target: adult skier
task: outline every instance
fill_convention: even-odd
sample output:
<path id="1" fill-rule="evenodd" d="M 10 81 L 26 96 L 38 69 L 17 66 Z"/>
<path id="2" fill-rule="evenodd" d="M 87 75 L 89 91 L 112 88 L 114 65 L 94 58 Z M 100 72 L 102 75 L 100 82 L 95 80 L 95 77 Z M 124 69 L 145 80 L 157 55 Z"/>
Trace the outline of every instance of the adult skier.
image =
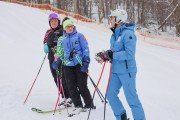
<path id="1" fill-rule="evenodd" d="M 48 30 L 47 31 L 44 38 L 44 51 L 47 55 L 48 53 L 49 64 L 51 72 L 57 87 L 61 86 L 57 83 L 61 83 L 58 81 L 57 80 L 57 71 L 53 69 L 52 65 L 54 60 L 54 56 L 56 52 L 58 38 L 63 35 L 63 29 L 61 24 L 60 26 L 60 20 L 57 14 L 55 13 L 51 13 L 49 16 L 49 21 L 50 29 Z M 60 63 L 59 66 L 57 66 L 58 69 L 57 70 L 63 74 L 58 73 L 60 74 L 62 78 L 62 82 L 65 95 L 64 97 L 62 93 L 62 96 L 64 99 L 66 96 L 66 101 L 68 106 L 72 106 L 72 100 L 70 98 L 69 92 L 67 87 L 66 82 L 64 79 L 63 69 L 61 65 Z M 64 104 L 64 101 L 63 101 L 59 104 L 62 105 Z"/>
<path id="2" fill-rule="evenodd" d="M 138 97 L 136 89 L 136 76 L 137 70 L 135 57 L 136 45 L 136 36 L 134 32 L 134 24 L 131 24 L 127 23 L 127 20 L 128 16 L 126 11 L 121 9 L 117 9 L 113 11 L 110 13 L 109 18 L 112 27 L 111 29 L 113 33 L 110 40 L 110 50 L 105 51 L 97 53 L 95 57 L 97 61 L 101 62 L 102 61 L 110 61 L 112 64 L 112 70 L 111 74 L 110 81 L 107 93 L 107 98 L 116 118 L 116 120 L 127 120 L 127 118 L 126 111 L 121 102 L 118 96 L 121 87 L 123 87 L 124 93 L 127 101 L 131 109 L 134 120 L 146 120 L 143 108 L 141 103 Z"/>

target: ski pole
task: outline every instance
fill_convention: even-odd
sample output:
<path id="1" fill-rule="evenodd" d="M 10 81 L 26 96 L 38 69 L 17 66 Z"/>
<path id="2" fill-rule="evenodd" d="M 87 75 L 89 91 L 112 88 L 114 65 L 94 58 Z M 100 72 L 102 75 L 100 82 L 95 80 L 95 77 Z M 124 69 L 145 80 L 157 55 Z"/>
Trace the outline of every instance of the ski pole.
<path id="1" fill-rule="evenodd" d="M 105 98 L 104 97 L 98 88 L 97 87 L 97 92 L 102 102 L 104 102 Z M 96 88 L 96 85 L 88 73 L 87 73 L 94 87 Z M 104 100 L 103 101 L 103 99 L 104 99 Z"/>
<path id="2" fill-rule="evenodd" d="M 58 96 L 54 110 L 53 116 L 54 114 L 55 116 L 55 112 L 58 105 L 58 102 L 60 102 L 60 94 L 61 88 L 59 89 L 58 87 Z"/>
<path id="3" fill-rule="evenodd" d="M 56 70 L 56 78 L 57 82 L 56 80 L 57 84 L 58 92 L 58 97 L 54 111 L 53 116 L 55 113 L 57 105 L 58 107 L 58 102 L 60 105 L 60 97 L 59 97 L 61 93 L 60 84 L 58 77 L 59 73 L 59 70 Z M 59 105 L 59 109 L 60 111 L 60 107 Z"/>
<path id="4" fill-rule="evenodd" d="M 33 82 L 33 83 L 28 93 L 24 102 L 24 106 L 29 96 L 34 85 L 37 79 L 37 77 L 38 77 L 44 62 L 47 55 L 46 53 L 44 57 L 44 58 L 39 70 L 35 79 Z"/>
<path id="5" fill-rule="evenodd" d="M 107 97 L 107 93 L 110 81 L 111 74 L 112 70 L 112 63 L 110 63 L 110 71 L 108 81 L 107 87 L 106 88 L 105 99 L 105 101 Z M 105 120 L 106 107 L 106 101 L 104 104 L 104 120 Z"/>
<path id="6" fill-rule="evenodd" d="M 93 92 L 93 97 L 91 102 L 91 106 L 89 111 L 87 120 L 89 120 L 89 117 L 93 106 L 93 102 L 95 95 L 96 90 L 97 92 L 98 86 L 98 85 L 102 77 L 102 76 L 106 62 L 105 60 L 100 76 L 97 84 L 95 87 L 94 94 Z M 106 104 L 106 100 L 105 98 L 105 102 Z"/>
<path id="7" fill-rule="evenodd" d="M 57 82 L 58 92 L 58 96 L 54 110 L 53 115 L 55 115 L 55 112 L 58 105 L 59 102 L 60 104 L 60 99 L 61 89 L 58 77 L 59 73 L 58 69 L 57 71 L 56 69 L 56 74 Z M 59 109 L 60 109 L 60 108 L 59 107 Z"/>
<path id="8" fill-rule="evenodd" d="M 57 76 L 58 90 L 58 96 L 57 101 L 55 107 L 54 112 L 53 116 L 54 115 L 59 101 L 60 104 L 60 94 L 62 94 L 64 96 L 65 100 L 65 103 L 66 107 L 65 105 L 67 112 L 68 116 L 69 114 L 67 104 L 65 95 L 62 83 L 62 79 L 59 78 L 59 72 L 57 69 Z M 61 75 L 62 77 L 62 72 Z M 61 67 L 61 69 L 62 69 L 62 68 Z M 62 92 L 63 93 L 61 93 L 61 92 Z"/>
<path id="9" fill-rule="evenodd" d="M 64 90 L 62 83 L 62 64 L 61 67 L 61 73 L 60 74 L 61 78 L 58 77 L 58 79 L 60 83 L 60 89 L 61 87 L 62 95 L 64 96 L 65 102 L 65 106 L 67 111 L 68 117 L 69 115 L 68 106 L 67 105 L 67 101 L 65 100 L 67 100 L 65 95 Z"/>
<path id="10" fill-rule="evenodd" d="M 98 88 L 96 88 L 98 92 L 98 94 L 102 102 L 103 102 L 102 98 L 100 97 L 102 96 L 105 100 L 105 98 L 104 97 Z M 82 62 L 78 55 L 75 55 L 76 58 L 82 67 Z M 95 88 L 96 86 L 94 82 L 88 73 L 87 71 L 86 73 L 89 77 L 91 81 L 94 86 Z M 104 69 L 104 68 L 103 67 L 103 69 Z M 101 96 L 100 95 L 101 93 Z"/>

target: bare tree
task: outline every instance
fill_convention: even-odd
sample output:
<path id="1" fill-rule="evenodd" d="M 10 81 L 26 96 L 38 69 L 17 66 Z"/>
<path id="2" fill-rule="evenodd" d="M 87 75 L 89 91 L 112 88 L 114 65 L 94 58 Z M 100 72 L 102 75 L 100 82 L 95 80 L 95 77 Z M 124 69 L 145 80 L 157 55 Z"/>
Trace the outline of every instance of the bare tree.
<path id="1" fill-rule="evenodd" d="M 159 29 L 163 27 L 163 26 L 166 22 L 173 14 L 178 7 L 180 3 L 180 0 L 178 2 L 171 13 L 170 13 L 166 19 L 164 19 L 164 20 L 158 28 Z"/>
<path id="2" fill-rule="evenodd" d="M 55 6 L 60 9 L 70 12 L 73 12 L 87 17 L 92 19 L 93 14 L 97 14 L 99 19 L 99 23 L 103 21 L 103 19 L 107 19 L 107 17 L 111 10 L 114 10 L 118 8 L 121 8 L 126 10 L 128 14 L 129 18 L 128 18 L 130 22 L 132 22 L 136 23 L 141 26 L 147 28 L 153 24 L 156 24 L 156 27 L 154 29 L 159 29 L 162 31 L 167 31 L 167 28 L 173 29 L 176 28 L 177 35 L 179 35 L 180 33 L 180 5 L 180 0 L 54 0 L 52 1 L 57 1 L 57 5 L 53 4 Z M 38 4 L 50 4 L 50 0 L 37 0 Z M 20 1 L 24 1 L 31 2 L 34 0 L 18 0 Z"/>
<path id="3" fill-rule="evenodd" d="M 50 0 L 44 0 L 44 4 L 50 4 Z"/>
<path id="4" fill-rule="evenodd" d="M 90 0 L 89 3 L 89 15 L 88 15 L 91 20 L 92 18 L 92 0 Z"/>
<path id="5" fill-rule="evenodd" d="M 38 2 L 38 4 L 42 4 L 42 0 L 37 0 Z"/>
<path id="6" fill-rule="evenodd" d="M 98 0 L 98 10 L 99 22 L 102 23 L 103 15 L 102 4 L 102 0 Z"/>
<path id="7" fill-rule="evenodd" d="M 110 0 L 105 0 L 106 11 L 105 15 L 106 13 L 106 18 L 107 16 L 110 12 Z"/>

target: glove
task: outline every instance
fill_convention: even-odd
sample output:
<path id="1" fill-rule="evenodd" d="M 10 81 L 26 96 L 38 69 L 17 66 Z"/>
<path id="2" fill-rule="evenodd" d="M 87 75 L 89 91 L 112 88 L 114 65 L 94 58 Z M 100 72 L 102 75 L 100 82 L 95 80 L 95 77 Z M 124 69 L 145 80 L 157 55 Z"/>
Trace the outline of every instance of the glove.
<path id="1" fill-rule="evenodd" d="M 95 56 L 96 61 L 98 61 L 98 63 L 103 63 L 105 61 L 104 56 L 105 51 L 101 51 L 103 52 L 96 53 Z"/>
<path id="2" fill-rule="evenodd" d="M 81 67 L 81 71 L 84 73 L 86 73 L 88 69 L 89 65 L 89 63 L 83 63 L 83 65 Z"/>
<path id="3" fill-rule="evenodd" d="M 58 58 L 57 61 L 53 61 L 52 66 L 52 67 L 54 70 L 58 70 L 59 68 L 62 64 L 61 60 Z"/>
<path id="4" fill-rule="evenodd" d="M 52 67 L 54 70 L 58 70 L 58 66 L 57 62 L 53 61 L 52 66 Z"/>
<path id="5" fill-rule="evenodd" d="M 107 61 L 109 61 L 113 59 L 113 51 L 112 50 L 108 50 L 106 51 L 105 51 L 104 55 L 104 59 Z"/>
<path id="6" fill-rule="evenodd" d="M 49 53 L 49 48 L 46 42 L 44 45 L 44 51 L 46 54 Z"/>
<path id="7" fill-rule="evenodd" d="M 97 60 L 99 63 L 103 63 L 105 61 L 111 61 L 113 58 L 113 54 L 112 50 L 106 50 L 108 51 L 103 51 L 96 54 L 95 55 L 96 62 Z"/>
<path id="8" fill-rule="evenodd" d="M 82 60 L 83 64 L 81 67 L 81 71 L 84 73 L 86 73 L 88 69 L 90 61 L 90 58 L 88 56 L 84 56 Z"/>
<path id="9" fill-rule="evenodd" d="M 75 49 L 72 49 L 72 51 L 70 53 L 69 59 L 72 60 L 73 58 L 77 53 Z"/>

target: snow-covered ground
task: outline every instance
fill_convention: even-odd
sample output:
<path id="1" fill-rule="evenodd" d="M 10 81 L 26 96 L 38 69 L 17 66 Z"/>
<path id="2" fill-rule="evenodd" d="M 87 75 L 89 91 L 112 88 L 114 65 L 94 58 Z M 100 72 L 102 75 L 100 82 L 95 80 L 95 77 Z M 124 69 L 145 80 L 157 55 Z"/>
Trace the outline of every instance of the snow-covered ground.
<path id="1" fill-rule="evenodd" d="M 43 51 L 43 38 L 46 31 L 49 27 L 48 20 L 48 14 L 45 13 L 37 9 L 18 5 L 10 3 L 0 2 L 0 53 L 1 57 L 0 68 L 1 68 L 0 75 L 0 120 L 78 120 L 87 120 L 87 113 L 82 113 L 76 116 L 70 118 L 65 114 L 54 114 L 56 115 L 48 114 L 44 115 L 35 113 L 31 111 L 32 106 L 43 109 L 53 109 L 57 99 L 57 90 L 51 75 L 49 68 L 48 60 L 46 59 L 40 74 L 30 95 L 25 106 L 23 103 L 28 92 L 33 82 L 45 55 Z M 136 56 L 138 69 L 137 80 L 137 90 L 146 114 L 147 120 L 180 120 L 180 94 L 177 92 L 180 91 L 180 51 L 163 47 L 156 46 L 143 42 L 143 37 L 138 34 L 137 36 L 138 40 L 137 45 L 137 54 Z M 83 33 L 87 38 L 89 43 L 91 54 L 90 74 L 94 81 L 97 82 L 102 66 L 94 60 L 94 54 L 100 50 L 109 48 L 109 40 L 111 33 L 106 31 L 104 27 L 96 24 L 77 22 L 74 19 L 78 31 Z M 94 102 L 97 108 L 91 112 L 90 120 L 103 120 L 103 104 L 96 93 Z M 106 65 L 102 79 L 99 86 L 100 90 L 104 95 L 107 83 L 109 70 L 109 65 Z M 123 91 L 121 90 L 120 96 L 127 110 L 128 117 L 132 118 L 131 113 L 123 94 Z M 107 105 L 106 120 L 115 120 L 113 114 L 109 105 Z M 94 89 L 90 81 L 89 81 L 88 85 L 91 92 L 92 93 Z M 61 15 L 62 19 L 65 16 Z"/>

